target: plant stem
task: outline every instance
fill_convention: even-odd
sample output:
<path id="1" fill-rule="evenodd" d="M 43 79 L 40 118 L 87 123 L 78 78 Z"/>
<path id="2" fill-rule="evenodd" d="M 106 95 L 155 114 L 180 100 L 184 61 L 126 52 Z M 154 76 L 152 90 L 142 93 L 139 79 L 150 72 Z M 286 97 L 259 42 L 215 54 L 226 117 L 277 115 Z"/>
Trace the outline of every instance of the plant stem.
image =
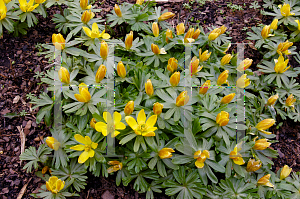
<path id="1" fill-rule="evenodd" d="M 58 5 L 60 12 L 61 15 L 64 16 L 63 9 L 62 11 L 61 5 Z"/>

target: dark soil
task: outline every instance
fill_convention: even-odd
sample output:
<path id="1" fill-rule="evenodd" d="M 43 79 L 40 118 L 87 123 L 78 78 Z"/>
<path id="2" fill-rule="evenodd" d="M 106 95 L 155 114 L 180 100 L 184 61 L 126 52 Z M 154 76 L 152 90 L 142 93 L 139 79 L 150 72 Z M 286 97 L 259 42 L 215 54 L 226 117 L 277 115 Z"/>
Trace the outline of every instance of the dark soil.
<path id="1" fill-rule="evenodd" d="M 41 84 L 39 79 L 34 77 L 36 71 L 43 72 L 45 67 L 49 65 L 48 61 L 39 55 L 39 49 L 37 44 L 51 42 L 51 37 L 53 33 L 57 33 L 51 19 L 55 13 L 60 13 L 57 8 L 53 7 L 47 10 L 49 16 L 45 19 L 38 16 L 39 24 L 33 28 L 29 29 L 27 36 L 14 37 L 5 32 L 3 37 L 0 41 L 0 84 L 1 88 L 0 93 L 0 198 L 7 199 L 12 199 L 17 197 L 22 187 L 28 183 L 23 198 L 30 198 L 29 193 L 36 193 L 40 186 L 45 183 L 35 176 L 33 172 L 28 174 L 23 170 L 24 162 L 20 163 L 19 156 L 21 152 L 20 135 L 20 131 L 23 131 L 26 136 L 25 148 L 32 146 L 38 147 L 41 143 L 41 140 L 48 135 L 48 128 L 43 122 L 37 125 L 35 121 L 35 115 L 38 110 L 32 110 L 30 102 L 26 95 L 30 93 L 37 96 L 41 92 L 46 91 L 45 86 Z M 236 10 L 232 10 L 226 6 L 230 1 L 220 0 L 213 2 L 207 2 L 204 6 L 197 7 L 196 3 L 190 4 L 192 8 L 188 9 L 182 7 L 183 3 L 189 3 L 189 0 L 172 0 L 170 2 L 157 5 L 176 13 L 175 18 L 169 21 L 175 26 L 180 22 L 190 21 L 187 25 L 202 25 L 207 33 L 207 27 L 225 25 L 231 33 L 228 35 L 232 37 L 232 43 L 241 42 L 248 43 L 246 32 L 252 27 L 260 23 L 270 24 L 272 18 L 264 16 L 260 14 L 260 9 L 249 9 L 252 0 L 237 1 L 237 0 L 231 1 L 234 4 L 240 5 L 245 9 L 240 11 Z M 294 171 L 300 171 L 299 165 L 300 161 L 299 124 L 287 119 L 276 133 L 278 142 L 271 145 L 275 149 L 279 151 L 280 158 L 273 160 L 275 164 L 273 169 L 277 170 L 286 164 L 293 168 Z M 80 193 L 81 198 L 102 198 L 106 199 L 115 198 L 124 198 L 129 199 L 145 198 L 145 195 L 137 193 L 133 188 L 131 183 L 128 187 L 121 186 L 117 187 L 114 180 L 115 176 L 96 178 L 90 175 L 86 189 Z M 252 58 L 254 61 L 252 68 L 255 70 L 257 63 L 262 59 L 262 55 L 255 50 L 252 45 L 246 45 L 245 50 L 245 57 Z M 105 18 L 106 14 L 110 12 L 117 1 L 97 1 L 98 8 L 102 8 L 102 12 L 95 15 Z M 12 118 L 2 117 L 8 113 L 19 113 L 22 112 L 23 116 Z M 154 197 L 156 198 L 168 198 L 161 194 Z M 292 65 L 296 68 L 299 64 L 293 60 Z M 235 46 L 232 45 L 230 50 L 235 50 Z M 262 5 L 262 0 L 258 0 L 258 4 Z M 133 4 L 135 0 L 129 0 Z M 242 30 L 246 26 L 248 30 Z"/>

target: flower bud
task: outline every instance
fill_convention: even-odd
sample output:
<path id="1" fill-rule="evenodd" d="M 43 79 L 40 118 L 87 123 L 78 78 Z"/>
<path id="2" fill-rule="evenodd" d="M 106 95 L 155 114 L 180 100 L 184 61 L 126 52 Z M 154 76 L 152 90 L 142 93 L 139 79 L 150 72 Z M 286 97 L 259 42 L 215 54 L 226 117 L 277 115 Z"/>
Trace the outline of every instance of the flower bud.
<path id="1" fill-rule="evenodd" d="M 277 30 L 278 26 L 278 19 L 274 19 L 271 24 L 270 27 L 270 29 Z"/>
<path id="2" fill-rule="evenodd" d="M 173 37 L 172 32 L 169 28 L 166 32 L 166 42 L 168 43 L 169 42 L 169 38 L 172 39 Z"/>
<path id="3" fill-rule="evenodd" d="M 196 55 L 191 61 L 191 74 L 193 75 L 198 73 L 203 67 L 204 66 L 199 67 L 199 59 L 196 58 Z"/>
<path id="4" fill-rule="evenodd" d="M 208 80 L 200 87 L 199 94 L 206 94 L 206 93 L 208 90 L 211 84 L 211 82 L 212 81 Z"/>
<path id="5" fill-rule="evenodd" d="M 87 23 L 95 16 L 95 14 L 89 10 L 88 12 L 87 10 L 82 14 L 81 21 L 86 24 Z"/>
<path id="6" fill-rule="evenodd" d="M 49 169 L 48 165 L 47 167 L 46 165 L 44 168 L 43 166 L 42 173 L 42 174 L 46 174 Z"/>
<path id="7" fill-rule="evenodd" d="M 90 9 L 91 9 L 91 5 L 88 5 L 88 0 L 80 0 L 80 6 L 83 10 Z"/>
<path id="8" fill-rule="evenodd" d="M 240 88 L 244 88 L 250 85 L 250 80 L 251 79 L 247 78 L 247 74 L 244 74 L 237 80 L 236 85 Z"/>
<path id="9" fill-rule="evenodd" d="M 52 42 L 56 49 L 59 50 L 63 50 L 65 47 L 65 40 L 61 34 L 60 33 L 58 34 L 53 34 L 52 37 Z"/>
<path id="10" fill-rule="evenodd" d="M 300 31 L 300 21 L 299 20 L 295 20 L 295 22 L 296 22 L 298 26 L 298 30 Z"/>
<path id="11" fill-rule="evenodd" d="M 245 59 L 241 62 L 237 68 L 237 70 L 241 71 L 242 72 L 247 69 L 252 65 L 253 60 L 248 58 Z"/>
<path id="12" fill-rule="evenodd" d="M 168 62 L 167 69 L 168 70 L 172 73 L 177 70 L 178 63 L 177 58 L 176 60 L 173 56 L 173 58 L 169 58 Z"/>
<path id="13" fill-rule="evenodd" d="M 154 103 L 153 107 L 153 111 L 155 115 L 160 115 L 162 112 L 163 106 L 164 105 L 158 102 L 157 102 L 155 103 Z"/>
<path id="14" fill-rule="evenodd" d="M 101 43 L 100 50 L 100 55 L 104 61 L 105 59 L 106 61 L 106 59 L 108 55 L 108 50 L 109 52 L 108 48 L 108 44 L 103 40 Z"/>
<path id="15" fill-rule="evenodd" d="M 70 82 L 70 75 L 68 71 L 65 67 L 61 67 L 58 72 L 58 74 L 59 78 L 62 83 L 69 84 Z"/>
<path id="16" fill-rule="evenodd" d="M 221 60 L 221 65 L 223 66 L 229 63 L 231 59 L 233 56 L 231 54 L 227 54 L 224 56 L 223 57 Z"/>
<path id="17" fill-rule="evenodd" d="M 216 123 L 220 125 L 218 126 L 226 126 L 228 124 L 229 120 L 229 113 L 225 111 L 221 111 L 217 116 L 216 119 Z"/>
<path id="18" fill-rule="evenodd" d="M 105 76 L 106 74 L 107 69 L 106 66 L 102 65 L 100 65 L 96 73 L 95 80 L 97 83 L 101 82 Z"/>
<path id="19" fill-rule="evenodd" d="M 268 99 L 267 104 L 269 106 L 274 105 L 279 96 L 278 94 L 272 96 Z"/>
<path id="20" fill-rule="evenodd" d="M 184 23 L 181 23 L 176 26 L 176 31 L 177 35 L 179 35 L 184 34 L 185 30 L 185 28 Z"/>
<path id="21" fill-rule="evenodd" d="M 261 35 L 263 39 L 265 39 L 269 37 L 270 36 L 272 36 L 268 33 L 270 33 L 270 27 L 271 26 L 268 25 L 264 26 L 264 27 L 261 32 Z"/>
<path id="22" fill-rule="evenodd" d="M 202 53 L 202 49 L 200 47 L 199 52 L 199 56 L 200 62 L 204 62 L 204 61 L 208 60 L 211 54 L 211 53 L 212 52 L 208 53 L 208 50 L 207 50 Z"/>
<path id="23" fill-rule="evenodd" d="M 174 87 L 176 87 L 178 84 L 180 80 L 180 72 L 176 72 L 170 77 L 170 81 L 169 79 L 171 85 Z"/>
<path id="24" fill-rule="evenodd" d="M 211 41 L 215 40 L 221 33 L 221 29 L 217 28 L 215 29 L 209 34 L 208 39 Z"/>
<path id="25" fill-rule="evenodd" d="M 37 4 L 41 4 L 45 2 L 47 0 L 35 0 L 36 5 Z M 4 0 L 4 1 L 6 4 L 10 2 L 12 0 Z"/>
<path id="26" fill-rule="evenodd" d="M 152 31 L 154 36 L 157 37 L 159 36 L 159 28 L 157 22 L 154 22 L 152 25 Z"/>
<path id="27" fill-rule="evenodd" d="M 148 96 L 152 96 L 154 92 L 152 83 L 150 79 L 149 78 L 145 84 L 145 89 L 146 93 Z"/>
<path id="28" fill-rule="evenodd" d="M 176 106 L 183 106 L 187 104 L 189 100 L 189 96 L 187 95 L 187 91 L 182 91 L 176 99 Z"/>
<path id="29" fill-rule="evenodd" d="M 217 80 L 217 85 L 221 85 L 225 83 L 229 84 L 228 83 L 228 79 L 227 81 L 229 71 L 227 70 L 226 70 L 222 72 L 219 76 Z"/>
<path id="30" fill-rule="evenodd" d="M 95 126 L 97 122 L 95 119 L 96 118 L 92 118 L 90 122 L 90 126 L 94 129 L 95 129 Z"/>
<path id="31" fill-rule="evenodd" d="M 283 55 L 281 54 L 283 53 L 287 55 L 292 54 L 290 53 L 292 52 L 287 49 L 293 45 L 293 42 L 289 42 L 287 39 L 287 41 L 280 43 L 277 48 L 277 52 L 279 55 Z"/>
<path id="32" fill-rule="evenodd" d="M 62 179 L 57 179 L 59 178 L 55 176 L 51 176 L 47 182 L 46 180 L 46 186 L 47 190 L 52 192 L 53 194 L 57 194 L 59 192 L 63 189 L 65 185 L 65 181 L 60 180 Z"/>
<path id="33" fill-rule="evenodd" d="M 278 5 L 279 9 L 280 7 L 281 14 L 282 16 L 287 17 L 293 15 L 295 15 L 295 13 L 291 13 L 290 10 L 290 5 L 285 3 L 282 5 Z"/>
<path id="34" fill-rule="evenodd" d="M 126 75 L 126 70 L 122 61 L 120 61 L 117 66 L 117 72 L 120 77 L 124 78 Z"/>
<path id="35" fill-rule="evenodd" d="M 220 29 L 220 35 L 226 32 L 227 28 L 227 26 L 226 28 L 223 24 L 219 29 Z"/>
<path id="36" fill-rule="evenodd" d="M 110 161 L 109 160 L 108 165 L 114 165 L 110 167 L 107 169 L 107 172 L 110 173 L 118 171 L 118 170 L 122 170 L 123 166 L 122 162 L 116 161 Z"/>
<path id="37" fill-rule="evenodd" d="M 124 109 L 124 112 L 126 116 L 131 115 L 134 109 L 134 101 L 129 101 L 126 105 Z"/>
<path id="38" fill-rule="evenodd" d="M 157 55 L 160 54 L 160 50 L 158 46 L 157 45 L 152 43 L 151 45 L 151 49 L 153 53 Z"/>
<path id="39" fill-rule="evenodd" d="M 294 102 L 296 102 L 296 98 L 295 100 L 293 94 L 290 94 L 286 100 L 285 105 L 288 106 L 292 106 L 293 108 L 294 104 L 293 106 Z"/>
<path id="40" fill-rule="evenodd" d="M 132 46 L 133 37 L 133 33 L 131 30 L 130 33 L 126 35 L 125 43 L 125 47 L 128 51 Z"/>
<path id="41" fill-rule="evenodd" d="M 231 94 L 224 96 L 221 101 L 221 104 L 225 104 L 230 103 L 235 96 L 235 93 L 231 93 Z"/>
<path id="42" fill-rule="evenodd" d="M 172 156 L 172 152 L 176 152 L 171 148 L 164 148 L 160 150 L 158 154 L 161 159 L 165 159 L 173 157 Z"/>
<path id="43" fill-rule="evenodd" d="M 278 59 L 279 60 L 275 59 L 274 58 L 275 64 L 275 65 L 274 69 L 277 74 L 282 73 L 283 73 L 290 68 L 290 67 L 291 66 L 287 67 L 289 60 L 290 59 L 284 60 L 284 58 L 281 54 Z"/>
<path id="44" fill-rule="evenodd" d="M 255 146 L 254 144 L 253 149 L 258 150 L 264 150 L 270 146 L 272 144 L 266 140 L 268 139 L 260 139 L 256 141 L 255 142 Z"/>
<path id="45" fill-rule="evenodd" d="M 88 86 L 84 83 L 81 83 L 79 86 L 79 94 L 74 94 L 74 96 L 79 102 L 83 102 L 86 103 L 90 101 L 91 97 L 91 96 L 88 90 Z"/>
<path id="46" fill-rule="evenodd" d="M 192 37 L 193 39 L 197 39 L 199 36 L 201 32 L 199 28 L 193 33 Z"/>
<path id="47" fill-rule="evenodd" d="M 264 130 L 266 130 L 275 124 L 275 120 L 273 119 L 265 119 L 261 121 L 256 125 L 256 127 L 255 128 L 264 133 L 269 135 L 270 133 L 271 135 L 271 132 L 267 132 Z"/>
<path id="48" fill-rule="evenodd" d="M 192 37 L 194 33 L 194 28 L 190 28 L 186 34 L 184 38 L 184 42 L 186 43 L 190 43 L 194 41 L 194 39 L 191 40 Z"/>
<path id="49" fill-rule="evenodd" d="M 259 170 L 261 168 L 262 164 L 260 160 L 256 161 L 254 160 L 256 159 L 249 159 L 248 163 L 247 164 L 247 169 L 246 167 L 247 172 L 253 172 Z"/>
<path id="50" fill-rule="evenodd" d="M 175 14 L 171 12 L 165 12 L 167 13 L 163 13 L 158 19 L 158 21 L 162 21 L 172 18 Z"/>
<path id="51" fill-rule="evenodd" d="M 46 142 L 48 146 L 49 147 L 54 150 L 57 151 L 58 150 L 60 146 L 60 142 L 57 141 L 59 140 L 57 140 L 53 137 L 47 137 L 46 140 Z"/>
<path id="52" fill-rule="evenodd" d="M 280 173 L 280 180 L 282 180 L 289 176 L 292 170 L 293 169 L 288 167 L 290 166 L 286 165 L 282 168 L 282 169 Z"/>
<path id="53" fill-rule="evenodd" d="M 114 10 L 115 12 L 118 17 L 122 17 L 122 13 L 119 6 L 116 4 L 115 3 Z"/>
<path id="54" fill-rule="evenodd" d="M 270 176 L 272 175 L 268 174 L 264 176 L 258 180 L 257 184 L 260 185 L 264 185 L 270 187 L 274 187 L 274 185 L 269 182 Z"/>
<path id="55" fill-rule="evenodd" d="M 144 0 L 137 0 L 136 3 L 136 4 L 141 5 L 144 3 Z"/>

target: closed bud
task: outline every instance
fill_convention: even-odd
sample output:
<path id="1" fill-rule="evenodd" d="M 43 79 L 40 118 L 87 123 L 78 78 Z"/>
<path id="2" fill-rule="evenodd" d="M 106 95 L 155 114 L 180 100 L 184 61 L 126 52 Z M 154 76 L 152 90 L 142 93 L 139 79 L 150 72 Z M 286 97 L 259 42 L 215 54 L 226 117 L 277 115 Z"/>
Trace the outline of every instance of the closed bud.
<path id="1" fill-rule="evenodd" d="M 170 83 L 173 87 L 177 86 L 180 80 L 180 72 L 175 72 L 170 78 Z"/>
<path id="2" fill-rule="evenodd" d="M 268 139 L 260 139 L 256 141 L 255 142 L 255 146 L 254 144 L 253 149 L 258 150 L 264 150 L 268 148 L 271 144 L 271 143 L 266 140 Z"/>
<path id="3" fill-rule="evenodd" d="M 53 137 L 47 137 L 46 140 L 46 142 L 48 146 L 49 147 L 54 150 L 57 151 L 58 150 L 60 146 L 60 142 L 58 142 L 58 140 Z"/>
<path id="4" fill-rule="evenodd" d="M 270 29 L 277 30 L 278 26 L 278 19 L 274 19 L 271 24 L 270 27 Z"/>
<path id="5" fill-rule="evenodd" d="M 196 55 L 191 61 L 191 74 L 193 75 L 198 73 L 203 67 L 204 66 L 199 67 L 199 59 L 196 58 Z"/>
<path id="6" fill-rule="evenodd" d="M 247 69 L 252 65 L 253 60 L 248 58 L 245 59 L 241 62 L 237 68 L 237 70 L 241 71 L 242 72 Z"/>
<path id="7" fill-rule="evenodd" d="M 300 31 L 300 21 L 299 20 L 295 20 L 295 22 L 296 22 L 298 26 L 298 30 Z"/>
<path id="8" fill-rule="evenodd" d="M 221 101 L 221 104 L 225 104 L 230 103 L 235 96 L 235 93 L 231 93 L 231 94 L 224 96 Z"/>
<path id="9" fill-rule="evenodd" d="M 95 126 L 97 122 L 95 119 L 96 118 L 92 118 L 90 122 L 90 126 L 94 129 L 95 129 Z"/>
<path id="10" fill-rule="evenodd" d="M 226 70 L 222 72 L 219 76 L 217 80 L 217 85 L 221 85 L 227 83 L 228 85 L 228 80 L 227 80 L 229 72 L 230 71 Z"/>
<path id="11" fill-rule="evenodd" d="M 119 6 L 116 4 L 115 3 L 114 10 L 115 12 L 118 17 L 122 17 L 122 13 Z"/>
<path id="12" fill-rule="evenodd" d="M 268 118 L 270 119 L 265 119 L 261 121 L 257 124 L 255 128 L 264 133 L 269 135 L 270 134 L 272 133 L 264 131 L 268 129 L 275 124 L 275 120 L 273 119 L 272 119 Z"/>
<path id="13" fill-rule="evenodd" d="M 122 61 L 120 61 L 117 66 L 117 72 L 120 77 L 124 78 L 126 75 L 126 70 Z"/>
<path id="14" fill-rule="evenodd" d="M 194 28 L 190 28 L 186 34 L 184 38 L 184 42 L 186 43 L 190 43 L 194 41 L 192 40 L 191 39 L 194 33 Z"/>
<path id="15" fill-rule="evenodd" d="M 47 167 L 46 165 L 44 168 L 43 166 L 42 173 L 42 174 L 46 174 L 49 169 L 48 165 Z"/>
<path id="16" fill-rule="evenodd" d="M 59 78 L 62 83 L 69 84 L 70 82 L 70 75 L 68 71 L 65 67 L 61 67 L 58 72 L 58 74 Z"/>
<path id="17" fill-rule="evenodd" d="M 286 56 L 287 55 L 292 54 L 290 53 L 292 52 L 287 49 L 293 45 L 293 42 L 289 42 L 287 39 L 287 41 L 280 43 L 277 48 L 277 53 L 280 55 L 282 55 L 283 52 Z"/>
<path id="18" fill-rule="evenodd" d="M 151 81 L 149 78 L 145 84 L 145 89 L 146 93 L 148 96 L 152 96 L 154 92 L 153 86 Z"/>
<path id="19" fill-rule="evenodd" d="M 197 39 L 199 36 L 201 32 L 199 28 L 193 33 L 192 37 L 193 39 Z"/>
<path id="20" fill-rule="evenodd" d="M 45 2 L 47 0 L 35 0 L 36 5 L 37 4 L 41 4 Z M 12 0 L 4 0 L 4 1 L 6 4 L 10 2 Z"/>
<path id="21" fill-rule="evenodd" d="M 137 0 L 136 3 L 136 4 L 141 5 L 144 3 L 144 0 Z"/>
<path id="22" fill-rule="evenodd" d="M 211 84 L 211 82 L 212 81 L 208 80 L 200 87 L 199 92 L 199 94 L 206 94 Z"/>
<path id="23" fill-rule="evenodd" d="M 108 44 L 103 40 L 101 43 L 100 50 L 100 55 L 102 58 L 102 59 L 106 60 L 106 59 L 108 55 L 108 50 L 109 52 L 108 48 Z"/>
<path id="24" fill-rule="evenodd" d="M 152 43 L 151 45 L 151 49 L 153 53 L 157 55 L 160 54 L 160 50 L 158 46 L 157 45 Z"/>
<path id="25" fill-rule="evenodd" d="M 79 86 L 79 94 L 74 94 L 74 96 L 79 102 L 83 102 L 86 103 L 90 101 L 91 97 L 91 96 L 88 90 L 88 86 L 84 83 L 81 83 Z"/>
<path id="26" fill-rule="evenodd" d="M 293 94 L 290 94 L 286 100 L 285 104 L 286 106 L 290 106 L 294 107 L 294 102 L 296 102 L 296 98 L 295 100 Z"/>
<path id="27" fill-rule="evenodd" d="M 220 35 L 226 32 L 227 28 L 227 26 L 226 28 L 223 24 L 219 29 L 220 29 Z"/>
<path id="28" fill-rule="evenodd" d="M 152 25 L 152 31 L 154 36 L 157 37 L 159 36 L 159 28 L 157 22 L 154 22 Z"/>
<path id="29" fill-rule="evenodd" d="M 207 50 L 202 53 L 202 49 L 200 47 L 199 52 L 199 58 L 200 62 L 204 62 L 204 61 L 208 60 L 211 54 L 211 53 L 212 52 L 208 53 L 208 50 Z"/>
<path id="30" fill-rule="evenodd" d="M 157 102 L 155 103 L 154 103 L 153 107 L 153 111 L 155 115 L 160 115 L 162 112 L 163 106 L 164 105 L 158 102 Z"/>
<path id="31" fill-rule="evenodd" d="M 221 29 L 217 28 L 215 29 L 209 34 L 208 39 L 211 41 L 215 40 L 218 36 L 219 38 L 219 36 L 221 33 Z"/>
<path id="32" fill-rule="evenodd" d="M 257 184 L 260 185 L 264 185 L 270 187 L 274 187 L 274 185 L 269 182 L 270 176 L 272 175 L 268 174 L 264 176 L 258 180 Z"/>
<path id="33" fill-rule="evenodd" d="M 249 159 L 248 163 L 247 164 L 247 169 L 246 167 L 247 172 L 253 172 L 259 170 L 261 168 L 262 164 L 260 160 L 256 161 L 254 160 L 256 159 Z"/>
<path id="34" fill-rule="evenodd" d="M 291 13 L 290 10 L 290 5 L 285 3 L 282 5 L 278 5 L 279 9 L 280 7 L 281 14 L 282 16 L 287 17 L 293 15 L 295 15 L 295 13 Z"/>
<path id="35" fill-rule="evenodd" d="M 223 57 L 221 60 L 221 65 L 223 66 L 229 63 L 233 56 L 231 54 L 227 54 L 224 56 Z"/>
<path id="36" fill-rule="evenodd" d="M 268 25 L 264 26 L 264 27 L 261 32 L 261 35 L 263 39 L 265 39 L 269 37 L 270 36 L 272 36 L 268 33 L 270 33 L 270 27 L 271 26 Z"/>
<path id="37" fill-rule="evenodd" d="M 97 83 L 101 82 L 105 76 L 106 74 L 107 69 L 106 66 L 102 65 L 100 65 L 96 73 L 95 80 Z"/>
<path id="38" fill-rule="evenodd" d="M 169 58 L 168 62 L 167 69 L 168 70 L 172 73 L 177 70 L 178 64 L 177 58 L 176 60 L 173 56 L 173 58 Z"/>
<path id="39" fill-rule="evenodd" d="M 280 173 L 280 180 L 282 180 L 289 176 L 292 170 L 293 169 L 288 167 L 290 166 L 286 165 L 282 168 L 282 169 Z"/>
<path id="40" fill-rule="evenodd" d="M 237 80 L 236 85 L 240 88 L 244 88 L 250 85 L 250 83 L 251 83 L 249 78 L 247 78 L 247 74 L 244 74 Z"/>
<path id="41" fill-rule="evenodd" d="M 217 116 L 216 119 L 216 123 L 220 125 L 218 126 L 226 126 L 228 124 L 229 120 L 229 113 L 225 111 L 221 111 Z"/>
<path id="42" fill-rule="evenodd" d="M 4 1 L 0 0 L 0 21 L 6 17 L 7 12 L 7 8 Z"/>
<path id="43" fill-rule="evenodd" d="M 166 42 L 168 43 L 169 42 L 169 38 L 172 39 L 173 37 L 172 31 L 169 29 L 166 31 Z"/>
<path id="44" fill-rule="evenodd" d="M 108 168 L 107 167 L 107 172 L 110 173 L 115 172 L 119 170 L 122 170 L 123 166 L 122 162 L 116 161 L 110 161 L 109 160 L 108 165 L 114 165 L 112 166 Z"/>
<path id="45" fill-rule="evenodd" d="M 158 18 L 158 21 L 162 21 L 172 18 L 175 14 L 171 12 L 167 12 L 163 14 Z"/>
<path id="46" fill-rule="evenodd" d="M 131 115 L 134 109 L 134 101 L 129 101 L 126 105 L 124 109 L 124 112 L 126 116 Z"/>
<path id="47" fill-rule="evenodd" d="M 133 37 L 133 33 L 131 30 L 130 33 L 126 35 L 125 43 L 125 47 L 128 51 L 132 46 Z"/>
<path id="48" fill-rule="evenodd" d="M 176 26 L 176 31 L 177 35 L 179 35 L 184 34 L 185 30 L 185 28 L 184 23 L 181 23 Z"/>
<path id="49" fill-rule="evenodd" d="M 161 159 L 165 159 L 173 157 L 172 156 L 172 152 L 176 152 L 171 148 L 164 148 L 160 150 L 158 154 Z"/>
<path id="50" fill-rule="evenodd" d="M 95 16 L 95 14 L 89 10 L 88 12 L 87 10 L 82 14 L 81 21 L 86 24 L 87 23 Z"/>
<path id="51" fill-rule="evenodd" d="M 187 91 L 182 91 L 176 99 L 176 106 L 183 106 L 187 104 L 189 100 L 189 95 L 188 97 Z"/>
<path id="52" fill-rule="evenodd" d="M 92 8 L 91 7 L 91 5 L 88 5 L 88 0 L 80 0 L 80 7 L 84 10 Z"/>
<path id="53" fill-rule="evenodd" d="M 65 47 L 65 40 L 61 34 L 60 33 L 58 34 L 53 34 L 52 37 L 52 42 L 56 49 L 59 50 L 63 50 Z"/>
<path id="54" fill-rule="evenodd" d="M 267 104 L 267 105 L 272 106 L 270 105 L 274 105 L 279 96 L 278 94 L 272 96 L 268 99 Z"/>

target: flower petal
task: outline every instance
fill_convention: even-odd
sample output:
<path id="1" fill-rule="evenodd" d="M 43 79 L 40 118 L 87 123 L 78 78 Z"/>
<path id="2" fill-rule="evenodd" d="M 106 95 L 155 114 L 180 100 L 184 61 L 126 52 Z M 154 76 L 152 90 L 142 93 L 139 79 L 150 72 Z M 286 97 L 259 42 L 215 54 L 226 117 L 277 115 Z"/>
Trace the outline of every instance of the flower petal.
<path id="1" fill-rule="evenodd" d="M 110 39 L 110 35 L 108 33 L 104 33 L 102 36 L 103 39 Z"/>
<path id="2" fill-rule="evenodd" d="M 95 152 L 93 151 L 95 150 L 89 150 L 88 153 L 89 158 L 90 157 L 94 157 Z"/>
<path id="3" fill-rule="evenodd" d="M 92 142 L 91 147 L 94 149 L 96 149 L 98 145 L 98 143 L 96 143 Z"/>
<path id="4" fill-rule="evenodd" d="M 138 127 L 138 125 L 136 121 L 133 117 L 129 116 L 126 116 L 125 119 L 128 125 L 134 130 L 136 130 Z"/>
<path id="5" fill-rule="evenodd" d="M 157 120 L 157 115 L 153 115 L 149 118 L 148 119 L 146 122 L 146 125 L 149 127 L 153 127 L 155 124 Z"/>
<path id="6" fill-rule="evenodd" d="M 114 137 L 115 137 L 120 134 L 120 132 L 115 130 L 113 135 L 111 136 Z"/>
<path id="7" fill-rule="evenodd" d="M 116 112 L 114 112 L 113 115 L 114 119 L 114 123 L 115 125 L 121 121 L 122 117 L 120 113 Z"/>
<path id="8" fill-rule="evenodd" d="M 83 95 L 78 94 L 74 94 L 74 97 L 80 102 L 85 102 L 85 99 L 81 96 Z"/>
<path id="9" fill-rule="evenodd" d="M 77 150 L 78 151 L 82 151 L 86 148 L 85 147 L 84 145 L 78 145 L 70 147 L 70 149 Z"/>
<path id="10" fill-rule="evenodd" d="M 96 131 L 101 132 L 104 130 L 102 129 L 107 129 L 107 124 L 106 124 L 102 122 L 97 122 L 95 125 L 95 127 Z"/>
<path id="11" fill-rule="evenodd" d="M 89 153 L 87 151 L 83 151 L 85 152 L 82 152 L 78 159 L 78 163 L 84 163 L 89 157 Z"/>
<path id="12" fill-rule="evenodd" d="M 87 145 L 91 145 L 92 143 L 91 138 L 89 136 L 85 136 L 85 140 L 87 144 Z"/>
<path id="13" fill-rule="evenodd" d="M 245 162 L 242 157 L 238 157 L 234 159 L 233 158 L 234 163 L 238 165 L 243 165 Z"/>
<path id="14" fill-rule="evenodd" d="M 155 132 L 145 132 L 147 133 L 142 133 L 142 136 L 148 137 L 155 136 Z"/>
<path id="15" fill-rule="evenodd" d="M 89 28 L 82 26 L 84 27 L 82 27 L 84 31 L 88 37 L 91 37 L 91 30 Z"/>
<path id="16" fill-rule="evenodd" d="M 116 124 L 115 125 L 115 129 L 119 130 L 123 130 L 127 127 L 126 126 L 124 123 L 120 122 Z"/>
<path id="17" fill-rule="evenodd" d="M 107 134 L 107 129 L 105 128 L 106 129 L 102 129 L 102 132 L 103 136 L 107 136 L 108 132 Z"/>
<path id="18" fill-rule="evenodd" d="M 139 125 L 145 124 L 146 120 L 146 115 L 144 111 L 144 109 L 143 109 L 139 112 L 138 116 L 137 121 Z"/>
<path id="19" fill-rule="evenodd" d="M 195 164 L 196 167 L 199 168 L 203 168 L 204 167 L 204 163 L 202 162 L 196 161 Z"/>
<path id="20" fill-rule="evenodd" d="M 113 121 L 110 113 L 108 112 L 103 112 L 103 117 L 106 123 L 109 124 L 107 123 L 112 123 L 112 121 Z"/>
<path id="21" fill-rule="evenodd" d="M 74 137 L 75 138 L 77 142 L 84 144 L 88 144 L 83 136 L 79 134 L 75 134 Z"/>

